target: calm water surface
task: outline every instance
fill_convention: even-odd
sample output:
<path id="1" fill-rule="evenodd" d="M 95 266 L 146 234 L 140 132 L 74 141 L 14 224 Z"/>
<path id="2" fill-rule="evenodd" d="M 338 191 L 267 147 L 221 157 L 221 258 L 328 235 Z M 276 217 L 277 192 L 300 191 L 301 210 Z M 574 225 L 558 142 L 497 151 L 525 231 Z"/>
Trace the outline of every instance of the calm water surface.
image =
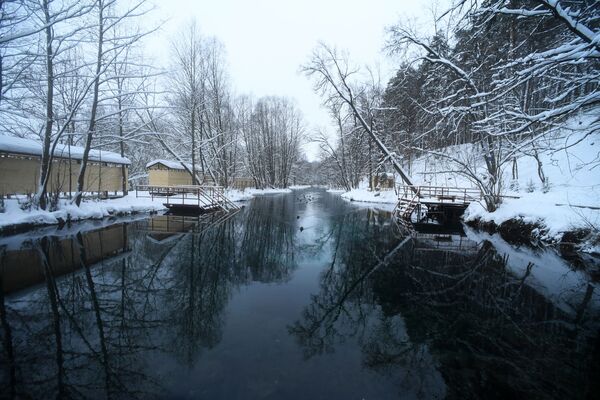
<path id="1" fill-rule="evenodd" d="M 0 239 L 0 308 L 2 352 L 0 356 L 0 397 L 40 398 L 349 399 L 536 398 L 593 398 L 599 395 L 599 327 L 600 301 L 596 282 L 583 270 L 572 267 L 554 254 L 514 248 L 497 238 L 469 232 L 462 234 L 419 233 L 409 239 L 399 233 L 387 212 L 356 206 L 321 190 L 312 189 L 254 199 L 239 213 L 229 218 L 215 213 L 198 218 L 158 216 L 77 224 L 65 230 L 47 229 Z"/>

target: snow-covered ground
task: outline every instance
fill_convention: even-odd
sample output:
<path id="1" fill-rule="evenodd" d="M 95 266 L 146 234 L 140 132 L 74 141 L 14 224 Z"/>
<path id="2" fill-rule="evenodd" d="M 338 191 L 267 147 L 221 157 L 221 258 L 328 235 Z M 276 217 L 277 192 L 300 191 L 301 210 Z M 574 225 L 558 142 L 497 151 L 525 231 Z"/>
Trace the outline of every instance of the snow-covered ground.
<path id="1" fill-rule="evenodd" d="M 291 193 L 293 189 L 287 188 L 273 188 L 261 189 L 247 188 L 242 192 L 252 196 L 263 195 L 273 194 L 286 193 Z"/>
<path id="2" fill-rule="evenodd" d="M 328 189 L 327 193 L 337 194 L 347 201 L 356 202 L 356 205 L 392 212 L 398 201 L 398 197 L 394 189 L 375 191 L 370 191 L 368 188 L 368 180 L 363 180 L 359 185 L 359 189 L 354 189 L 350 191 L 346 191 L 343 189 Z"/>
<path id="3" fill-rule="evenodd" d="M 310 185 L 293 185 L 288 187 L 290 188 L 288 189 L 295 190 L 300 190 L 307 189 L 313 187 Z"/>
<path id="4" fill-rule="evenodd" d="M 157 197 L 151 198 L 147 192 L 139 192 L 137 198 L 134 191 L 122 198 L 103 200 L 93 200 L 85 199 L 79 208 L 68 200 L 61 200 L 57 211 L 49 211 L 32 209 L 28 210 L 21 209 L 21 200 L 16 198 L 4 200 L 4 212 L 0 212 L 0 230 L 9 226 L 25 224 L 40 225 L 52 225 L 69 220 L 76 221 L 90 219 L 99 219 L 110 216 L 157 212 L 166 210 L 164 204 L 164 197 Z M 258 195 L 281 193 L 289 193 L 292 189 L 247 189 L 243 191 L 229 188 L 224 194 L 234 202 L 246 201 Z M 171 198 L 170 202 L 178 202 Z M 190 196 L 186 201 L 192 201 Z"/>
<path id="5" fill-rule="evenodd" d="M 23 224 L 46 225 L 58 224 L 59 221 L 93 219 L 98 219 L 113 215 L 124 215 L 136 213 L 145 213 L 159 211 L 165 208 L 160 200 L 141 197 L 136 198 L 135 192 L 124 197 L 116 199 L 94 201 L 90 200 L 83 201 L 79 208 L 68 200 L 62 200 L 57 211 L 49 211 L 33 209 L 29 210 L 22 210 L 18 199 L 13 199 L 5 200 L 5 211 L 0 214 L 0 228 L 12 225 Z"/>
<path id="6" fill-rule="evenodd" d="M 367 187 L 356 189 L 341 194 L 341 197 L 347 200 L 352 201 L 374 203 L 380 203 L 393 204 L 395 205 L 398 201 L 398 196 L 394 190 L 369 191 Z"/>
<path id="7" fill-rule="evenodd" d="M 493 213 L 487 212 L 482 204 L 472 203 L 465 214 L 465 220 L 469 221 L 478 219 L 499 224 L 511 219 L 520 219 L 528 223 L 536 223 L 542 226 L 546 232 L 541 239 L 550 241 L 559 240 L 564 232 L 579 229 L 600 230 L 600 138 L 597 133 L 587 135 L 586 127 L 590 121 L 590 115 L 570 121 L 569 126 L 570 130 L 564 129 L 552 138 L 540 143 L 540 147 L 555 148 L 562 147 L 562 149 L 539 151 L 544 173 L 549 185 L 543 186 L 538 175 L 536 160 L 530 155 L 521 155 L 517 160 L 519 179 L 512 180 L 511 164 L 504 169 L 505 194 L 516 198 L 505 198 L 499 208 Z"/>

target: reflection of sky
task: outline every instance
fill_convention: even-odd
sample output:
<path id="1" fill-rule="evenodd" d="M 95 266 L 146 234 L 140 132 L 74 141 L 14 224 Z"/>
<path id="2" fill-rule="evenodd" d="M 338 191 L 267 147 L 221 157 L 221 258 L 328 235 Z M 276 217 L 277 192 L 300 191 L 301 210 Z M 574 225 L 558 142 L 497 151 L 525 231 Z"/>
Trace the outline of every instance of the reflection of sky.
<path id="1" fill-rule="evenodd" d="M 533 266 L 527 279 L 527 284 L 532 287 L 563 311 L 573 314 L 577 311 L 577 307 L 582 303 L 588 285 L 595 286 L 590 303 L 595 310 L 600 306 L 600 294 L 596 284 L 590 281 L 589 277 L 585 272 L 572 269 L 554 250 L 541 250 L 535 251 L 524 246 L 518 248 L 510 245 L 497 235 L 492 235 L 467 229 L 466 233 L 470 239 L 479 242 L 486 240 L 490 241 L 498 252 L 508 257 L 507 267 L 518 279 L 525 275 L 528 264 L 532 262 Z"/>
<path id="2" fill-rule="evenodd" d="M 321 272 L 331 264 L 337 237 L 331 223 L 343 218 L 346 213 L 362 212 L 341 202 L 333 210 L 321 197 L 330 195 L 322 192 L 308 193 L 296 197 L 296 231 L 294 237 L 296 268 L 286 284 L 254 283 L 240 287 L 227 306 L 224 333 L 218 346 L 204 352 L 191 370 L 177 377 L 170 387 L 176 395 L 196 395 L 211 398 L 251 398 L 273 396 L 277 398 L 362 398 L 396 398 L 398 390 L 396 374 L 400 373 L 414 379 L 426 379 L 425 385 L 420 382 L 405 382 L 402 392 L 404 398 L 417 398 L 416 390 L 443 392 L 443 381 L 426 347 L 420 348 L 420 372 L 410 374 L 408 370 L 393 371 L 390 375 L 382 375 L 364 368 L 364 354 L 359 342 L 361 338 L 348 335 L 345 342 L 336 344 L 336 351 L 307 359 L 288 329 L 301 315 L 313 296 L 319 292 Z M 367 329 L 375 330 L 383 317 L 376 308 L 372 308 Z M 406 331 L 401 317 L 397 316 L 393 334 L 406 338 Z"/>
<path id="3" fill-rule="evenodd" d="M 358 207 L 324 191 L 312 189 L 257 199 L 232 219 L 201 234 L 177 233 L 172 240 L 161 242 L 149 239 L 147 222 L 130 223 L 128 237 L 132 252 L 127 259 L 108 260 L 92 268 L 92 274 L 102 307 L 102 316 L 113 363 L 121 362 L 159 382 L 173 395 L 182 397 L 235 398 L 271 397 L 276 398 L 420 398 L 445 397 L 446 389 L 437 359 L 441 350 L 415 334 L 415 322 L 401 305 L 386 314 L 382 310 L 385 304 L 375 293 L 371 277 L 361 278 L 378 261 L 369 259 L 371 250 L 381 259 L 396 243 L 391 231 L 393 225 L 385 212 Z M 528 283 L 560 306 L 580 300 L 587 281 L 584 274 L 572 272 L 564 262 L 494 242 L 500 253 L 509 253 L 509 268 L 518 278 L 529 260 L 537 264 Z M 18 355 L 43 354 L 49 366 L 53 359 L 53 336 L 47 334 L 53 320 L 48 308 L 47 288 L 43 285 L 7 300 L 8 309 L 19 312 L 19 318 L 13 318 L 15 337 L 19 339 Z M 65 304 L 76 305 L 75 316 L 93 349 L 98 352 L 97 328 L 83 271 L 58 280 L 59 291 Z M 328 317 L 327 306 L 339 314 L 332 318 L 331 346 L 307 359 L 306 349 L 289 330 L 298 321 L 311 321 L 306 313 Z M 63 313 L 65 343 L 84 352 L 89 350 Z M 377 270 L 380 278 L 392 282 L 391 290 L 388 301 L 397 300 L 395 273 L 403 266 L 392 263 Z M 88 375 L 102 370 L 95 355 L 89 353 Z M 123 304 L 126 324 L 133 325 L 122 332 L 117 309 Z M 265 237 L 249 237 L 244 234 L 266 232 Z M 316 338 L 330 333 L 326 324 Z M 358 284 L 346 297 L 345 292 L 358 280 Z M 128 354 L 127 345 L 140 346 Z M 432 248 L 434 244 L 423 240 L 424 247 Z M 470 237 L 480 242 L 481 238 L 470 232 Z M 407 326 L 411 322 L 412 341 Z"/>

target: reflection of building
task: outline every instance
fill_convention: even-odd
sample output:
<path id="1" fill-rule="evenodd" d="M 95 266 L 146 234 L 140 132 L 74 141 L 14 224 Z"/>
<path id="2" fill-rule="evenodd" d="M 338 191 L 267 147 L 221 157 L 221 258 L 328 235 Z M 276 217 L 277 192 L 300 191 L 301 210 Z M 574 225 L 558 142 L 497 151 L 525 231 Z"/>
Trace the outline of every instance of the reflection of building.
<path id="1" fill-rule="evenodd" d="M 190 232 L 195 233 L 201 233 L 209 228 L 226 220 L 232 217 L 236 213 L 228 213 L 217 212 L 201 214 L 196 216 L 174 215 L 165 215 L 155 216 L 148 220 L 147 230 L 150 232 L 146 236 L 156 243 L 165 243 L 176 237 L 181 237 L 181 234 Z"/>
<path id="2" fill-rule="evenodd" d="M 148 222 L 148 230 L 150 231 L 147 236 L 149 238 L 153 241 L 159 243 L 163 243 L 169 241 L 170 238 L 180 237 L 180 234 L 190 232 L 197 223 L 198 223 L 197 218 L 185 216 L 165 215 L 152 217 Z"/>
<path id="3" fill-rule="evenodd" d="M 45 278 L 42 258 L 45 253 L 54 276 L 58 276 L 73 272 L 82 267 L 81 253 L 76 237 L 70 236 L 65 238 L 48 238 L 48 247 L 47 251 L 37 248 L 23 248 L 16 250 L 7 250 L 2 261 L 2 288 L 5 294 L 24 289 L 44 282 Z M 117 224 L 102 229 L 86 232 L 82 234 L 87 264 L 92 265 L 128 252 L 127 224 Z"/>
<path id="4" fill-rule="evenodd" d="M 34 140 L 25 139 L 0 135 L 0 194 L 28 194 L 35 193 L 38 186 L 42 151 L 42 143 Z M 85 176 L 84 192 L 114 192 L 122 190 L 122 173 L 127 180 L 128 168 L 130 164 L 129 160 L 113 152 L 97 150 L 90 150 L 88 163 Z M 49 192 L 68 192 L 76 190 L 79 172 L 84 149 L 80 147 L 59 144 L 54 152 L 54 156 L 49 183 Z"/>

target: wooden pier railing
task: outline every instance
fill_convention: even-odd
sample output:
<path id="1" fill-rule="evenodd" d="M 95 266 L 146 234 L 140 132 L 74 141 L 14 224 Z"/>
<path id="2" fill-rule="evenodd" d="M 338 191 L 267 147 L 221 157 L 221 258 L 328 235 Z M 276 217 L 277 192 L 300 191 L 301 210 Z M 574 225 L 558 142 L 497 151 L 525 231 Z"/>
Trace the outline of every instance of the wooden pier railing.
<path id="1" fill-rule="evenodd" d="M 482 200 L 483 196 L 480 190 L 476 188 L 446 187 L 444 186 L 411 186 L 403 185 L 396 188 L 398 195 L 398 202 L 394 210 L 395 219 L 400 222 L 406 223 L 410 223 L 414 212 L 417 211 L 420 216 L 422 211 L 422 206 L 428 207 L 424 210 L 436 209 L 441 210 L 448 207 L 464 209 L 472 202 Z"/>
<path id="2" fill-rule="evenodd" d="M 153 200 L 158 197 L 166 199 L 164 203 L 168 208 L 177 207 L 196 207 L 202 210 L 220 209 L 225 211 L 240 210 L 239 206 L 226 197 L 222 186 L 208 185 L 184 185 L 168 186 L 146 185 L 139 185 L 135 187 L 136 197 L 151 197 Z"/>
<path id="3" fill-rule="evenodd" d="M 420 200 L 428 202 L 433 201 L 440 203 L 444 202 L 457 203 L 461 202 L 467 204 L 472 202 L 481 200 L 483 196 L 480 190 L 476 188 L 446 187 L 447 186 L 410 186 L 402 185 L 397 187 L 397 192 L 400 198 L 412 198 L 416 195 Z"/>

